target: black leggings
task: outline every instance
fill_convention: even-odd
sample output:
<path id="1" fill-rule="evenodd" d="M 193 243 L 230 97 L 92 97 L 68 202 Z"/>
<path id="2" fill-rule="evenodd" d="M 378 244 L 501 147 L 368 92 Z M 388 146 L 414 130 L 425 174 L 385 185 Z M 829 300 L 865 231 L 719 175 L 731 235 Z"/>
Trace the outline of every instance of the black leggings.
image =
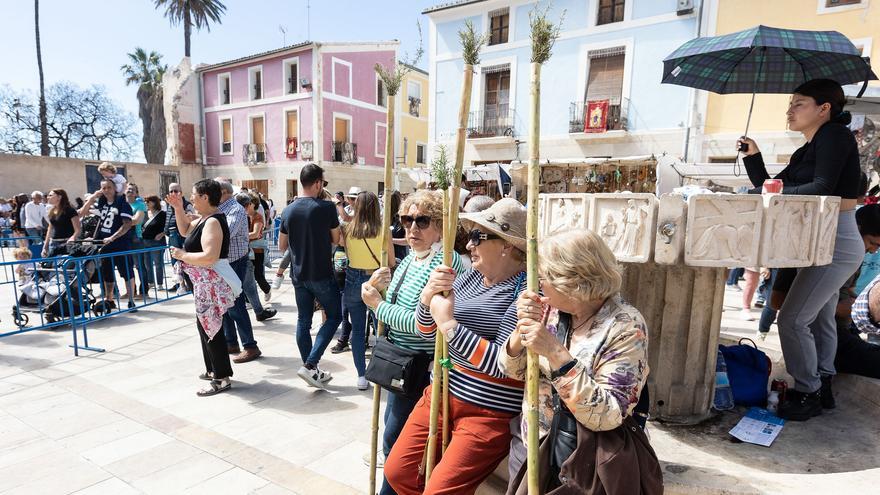
<path id="1" fill-rule="evenodd" d="M 215 379 L 230 378 L 233 374 L 226 341 L 222 329 L 209 341 L 200 321 L 196 317 L 197 326 L 200 337 L 203 356 L 207 373 L 212 373 Z"/>
<path id="2" fill-rule="evenodd" d="M 265 251 L 259 252 L 254 251 L 254 259 L 252 260 L 254 271 L 254 277 L 261 290 L 265 293 L 270 293 L 271 287 L 265 276 L 265 268 L 264 264 L 265 256 Z"/>

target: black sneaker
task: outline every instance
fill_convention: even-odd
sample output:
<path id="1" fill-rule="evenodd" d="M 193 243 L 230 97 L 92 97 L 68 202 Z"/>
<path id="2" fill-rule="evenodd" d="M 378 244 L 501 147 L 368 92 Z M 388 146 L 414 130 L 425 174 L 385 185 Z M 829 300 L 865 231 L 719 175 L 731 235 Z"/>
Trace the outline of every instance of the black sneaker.
<path id="1" fill-rule="evenodd" d="M 810 393 L 805 393 L 790 389 L 786 391 L 786 399 L 778 405 L 777 417 L 791 421 L 805 421 L 811 418 L 822 414 L 822 406 L 820 400 L 820 390 Z"/>
<path id="2" fill-rule="evenodd" d="M 277 310 L 273 309 L 264 309 L 260 314 L 256 316 L 256 320 L 260 322 L 272 318 L 277 314 Z"/>
<path id="3" fill-rule="evenodd" d="M 832 391 L 832 375 L 821 376 L 820 398 L 820 402 L 823 409 L 833 409 L 837 406 Z"/>
<path id="4" fill-rule="evenodd" d="M 177 283 L 172 286 L 167 288 L 166 290 L 169 292 L 175 292 L 178 290 L 179 286 L 179 284 Z"/>
<path id="5" fill-rule="evenodd" d="M 351 350 L 348 342 L 338 341 L 330 350 L 332 354 L 337 354 Z"/>

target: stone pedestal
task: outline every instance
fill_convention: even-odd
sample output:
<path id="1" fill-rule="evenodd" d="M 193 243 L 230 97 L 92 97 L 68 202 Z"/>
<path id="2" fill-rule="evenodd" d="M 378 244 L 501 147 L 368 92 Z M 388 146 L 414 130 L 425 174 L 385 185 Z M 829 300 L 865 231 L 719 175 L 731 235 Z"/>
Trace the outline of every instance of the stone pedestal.
<path id="1" fill-rule="evenodd" d="M 691 267 L 683 265 L 662 265 L 651 262 L 643 264 L 628 263 L 624 265 L 623 297 L 642 312 L 648 326 L 650 370 L 648 384 L 651 402 L 650 417 L 681 423 L 695 423 L 707 418 L 714 394 L 715 369 L 726 273 L 724 268 Z"/>
<path id="2" fill-rule="evenodd" d="M 663 420 L 687 423 L 697 422 L 708 417 L 714 394 L 715 371 L 726 271 L 730 267 L 773 268 L 798 267 L 828 264 L 833 252 L 840 198 L 809 196 L 703 194 L 691 196 L 686 202 L 680 195 L 662 195 L 659 199 L 649 194 L 618 193 L 614 194 L 541 194 L 541 236 L 577 228 L 589 229 L 602 236 L 624 267 L 623 297 L 642 312 L 647 321 L 649 337 L 649 386 L 652 416 Z"/>

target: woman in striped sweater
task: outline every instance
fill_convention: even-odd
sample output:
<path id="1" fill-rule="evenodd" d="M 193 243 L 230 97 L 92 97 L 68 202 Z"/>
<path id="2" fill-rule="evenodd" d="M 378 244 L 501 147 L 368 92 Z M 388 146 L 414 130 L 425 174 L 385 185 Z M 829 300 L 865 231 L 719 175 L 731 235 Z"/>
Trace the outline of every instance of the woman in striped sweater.
<path id="1" fill-rule="evenodd" d="M 481 483 L 508 453 L 511 436 L 510 421 L 518 413 L 523 393 L 523 382 L 505 377 L 498 364 L 497 359 L 508 336 L 516 327 L 516 297 L 525 287 L 525 236 L 526 210 L 517 202 L 510 198 L 501 200 L 483 212 L 462 215 L 462 221 L 469 234 L 468 247 L 474 267 L 456 277 L 457 270 L 441 265 L 435 270 L 422 292 L 417 313 L 417 328 L 423 338 L 432 342 L 438 330 L 447 337 L 453 368 L 449 372 L 451 441 L 427 484 L 420 478 L 419 469 L 428 436 L 431 387 L 427 387 L 408 420 L 386 461 L 384 471 L 387 480 L 398 494 L 473 494 Z"/>
<path id="2" fill-rule="evenodd" d="M 411 249 L 410 254 L 401 261 L 392 278 L 389 269 L 381 268 L 375 271 L 368 282 L 362 284 L 361 295 L 364 303 L 375 312 L 378 319 L 386 324 L 387 337 L 396 345 L 412 350 L 419 350 L 433 355 L 434 343 L 420 336 L 416 328 L 416 310 L 421 292 L 435 268 L 442 263 L 443 256 L 442 251 L 433 247 L 441 238 L 443 216 L 442 193 L 424 190 L 411 195 L 402 203 L 400 210 L 400 220 L 406 232 L 406 239 Z M 383 455 L 387 456 L 417 401 L 400 394 L 389 393 L 384 416 Z M 453 253 L 453 269 L 461 271 L 461 261 L 457 253 Z M 379 494 L 394 494 L 386 480 Z M 425 369 L 424 385 L 428 383 L 429 370 Z M 388 289 L 384 301 L 378 291 Z"/>

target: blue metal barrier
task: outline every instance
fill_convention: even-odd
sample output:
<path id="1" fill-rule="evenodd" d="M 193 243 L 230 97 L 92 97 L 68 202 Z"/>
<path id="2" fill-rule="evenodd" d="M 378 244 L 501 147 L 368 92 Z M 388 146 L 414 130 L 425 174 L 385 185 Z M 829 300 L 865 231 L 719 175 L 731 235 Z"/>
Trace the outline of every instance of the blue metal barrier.
<path id="1" fill-rule="evenodd" d="M 13 322 L 18 329 L 10 330 L 0 323 L 0 337 L 37 330 L 69 325 L 72 330 L 74 354 L 78 357 L 80 349 L 100 352 L 104 349 L 89 346 L 87 330 L 89 324 L 123 313 L 135 312 L 142 308 L 180 297 L 165 290 L 160 291 L 155 283 L 149 290 L 146 300 L 137 298 L 132 292 L 145 278 L 148 267 L 143 258 L 161 251 L 166 272 L 173 273 L 166 245 L 148 248 L 108 253 L 81 254 L 17 261 L 5 261 L 0 264 L 4 271 L 12 271 L 11 291 L 14 298 L 12 309 Z M 128 289 L 131 306 L 123 308 L 119 290 L 119 281 Z M 29 326 L 30 320 L 29 314 L 39 315 L 39 325 Z M 78 331 L 82 331 L 82 343 L 79 342 Z M 104 281 L 113 283 L 113 287 L 105 286 Z M 98 290 L 93 290 L 96 283 Z M 139 276 L 134 275 L 137 269 Z"/>

